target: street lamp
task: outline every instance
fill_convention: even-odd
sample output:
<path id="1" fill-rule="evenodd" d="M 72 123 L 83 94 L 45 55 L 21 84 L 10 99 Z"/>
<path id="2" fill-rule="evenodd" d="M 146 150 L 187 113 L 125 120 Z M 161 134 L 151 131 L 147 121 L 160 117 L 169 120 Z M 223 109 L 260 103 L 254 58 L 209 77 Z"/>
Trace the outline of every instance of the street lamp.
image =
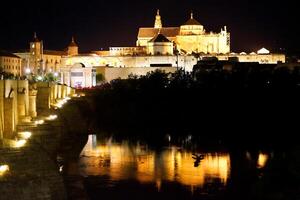
<path id="1" fill-rule="evenodd" d="M 41 76 L 37 76 L 37 80 L 40 81 L 44 80 L 43 79 L 43 77 Z"/>
<path id="2" fill-rule="evenodd" d="M 28 76 L 31 72 L 30 68 L 26 68 L 25 71 L 25 72 Z"/>

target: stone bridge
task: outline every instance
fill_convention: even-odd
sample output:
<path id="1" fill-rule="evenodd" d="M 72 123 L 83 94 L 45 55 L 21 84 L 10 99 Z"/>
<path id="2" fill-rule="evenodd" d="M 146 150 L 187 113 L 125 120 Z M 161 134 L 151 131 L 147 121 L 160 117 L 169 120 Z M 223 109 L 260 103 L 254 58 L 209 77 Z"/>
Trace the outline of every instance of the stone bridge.
<path id="1" fill-rule="evenodd" d="M 75 90 L 65 85 L 61 85 L 54 83 L 50 83 L 42 82 L 30 84 L 27 80 L 0 80 L 0 187 L 1 199 L 5 199 L 9 200 L 16 199 L 28 200 L 35 199 L 67 199 L 67 194 L 62 174 L 59 173 L 59 167 L 57 163 L 57 154 L 63 135 L 64 130 L 63 121 L 57 120 L 58 116 L 62 111 L 57 110 L 68 100 L 75 95 Z"/>

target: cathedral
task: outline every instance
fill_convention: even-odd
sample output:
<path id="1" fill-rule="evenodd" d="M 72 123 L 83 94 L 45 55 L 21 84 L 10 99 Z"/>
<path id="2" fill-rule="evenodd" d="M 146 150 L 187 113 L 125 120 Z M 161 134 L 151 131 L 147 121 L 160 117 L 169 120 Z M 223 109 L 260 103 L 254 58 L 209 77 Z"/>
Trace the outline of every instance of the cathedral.
<path id="1" fill-rule="evenodd" d="M 175 48 L 180 52 L 186 54 L 196 53 L 215 54 L 226 54 L 230 52 L 230 34 L 227 30 L 226 25 L 219 33 L 207 32 L 201 24 L 194 18 L 193 13 L 191 13 L 190 19 L 187 20 L 187 22 L 179 27 L 163 27 L 162 20 L 158 9 L 156 17 L 154 27 L 146 28 L 139 28 L 138 38 L 136 44 L 139 47 L 147 47 L 153 38 L 160 34 L 166 37 L 169 41 L 173 43 Z"/>
<path id="2" fill-rule="evenodd" d="M 143 27 L 139 28 L 137 38 L 136 45 L 129 47 L 110 47 L 108 51 L 91 51 L 90 53 L 80 54 L 79 47 L 73 38 L 67 47 L 62 51 L 53 51 L 44 49 L 43 41 L 38 39 L 35 33 L 33 40 L 30 43 L 30 48 L 23 52 L 14 53 L 22 60 L 22 74 L 34 73 L 35 74 L 42 74 L 53 73 L 60 77 L 61 83 L 74 87 L 91 87 L 96 85 L 96 75 L 101 74 L 106 82 L 118 78 L 128 78 L 128 75 L 144 75 L 150 72 L 158 69 L 167 72 L 174 72 L 180 68 L 190 73 L 198 61 L 207 57 L 215 57 L 223 61 L 233 60 L 239 62 L 257 62 L 263 64 L 270 64 L 285 63 L 285 54 L 273 54 L 265 48 L 248 54 L 244 52 L 238 53 L 231 52 L 230 45 L 230 34 L 225 26 L 221 29 L 219 33 L 207 32 L 204 27 L 195 18 L 192 12 L 186 23 L 178 27 L 164 27 L 159 11 L 158 9 L 155 19 L 154 27 Z M 9 70 L 7 67 L 3 69 Z"/>

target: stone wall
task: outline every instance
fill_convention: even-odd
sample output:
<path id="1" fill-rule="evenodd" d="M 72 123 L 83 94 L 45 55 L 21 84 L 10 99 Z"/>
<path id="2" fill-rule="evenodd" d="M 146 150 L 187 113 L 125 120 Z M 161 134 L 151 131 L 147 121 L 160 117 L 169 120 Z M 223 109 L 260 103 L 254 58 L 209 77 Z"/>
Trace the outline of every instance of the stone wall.
<path id="1" fill-rule="evenodd" d="M 11 139 L 18 123 L 22 123 L 25 120 L 29 113 L 29 89 L 28 82 L 23 80 L 0 80 L 0 139 L 6 137 Z"/>
<path id="2" fill-rule="evenodd" d="M 30 123 L 31 119 L 36 118 L 38 114 L 42 114 L 49 111 L 50 106 L 54 104 L 59 100 L 75 94 L 75 90 L 65 85 L 59 85 L 51 83 L 46 83 L 42 82 L 34 84 L 29 85 L 28 80 L 0 80 L 0 140 L 4 138 L 7 139 L 12 139 L 16 130 L 16 126 L 24 123 Z"/>
<path id="3" fill-rule="evenodd" d="M 174 67 L 143 67 L 125 68 L 117 68 L 101 67 L 97 67 L 96 70 L 97 70 L 97 74 L 101 74 L 104 76 L 105 80 L 106 81 L 110 82 L 112 80 L 119 78 L 124 79 L 128 78 L 129 75 L 139 75 L 137 76 L 145 75 L 149 72 L 151 72 L 157 70 L 162 70 L 169 74 L 169 72 L 173 73 L 178 69 Z"/>

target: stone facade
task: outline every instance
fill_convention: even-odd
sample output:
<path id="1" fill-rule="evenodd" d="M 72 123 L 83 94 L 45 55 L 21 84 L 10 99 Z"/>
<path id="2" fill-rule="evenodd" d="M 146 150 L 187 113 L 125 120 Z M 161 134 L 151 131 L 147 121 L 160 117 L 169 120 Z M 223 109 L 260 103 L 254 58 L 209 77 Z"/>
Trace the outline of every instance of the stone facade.
<path id="1" fill-rule="evenodd" d="M 138 76 L 145 75 L 150 72 L 152 72 L 156 70 L 161 70 L 167 73 L 174 73 L 176 70 L 176 68 L 172 67 L 166 67 L 162 68 L 158 67 L 144 68 L 146 67 L 141 68 L 137 67 L 131 68 L 116 68 L 102 67 L 98 67 L 97 69 L 96 67 L 97 73 L 97 74 L 101 74 L 105 77 L 105 81 L 109 82 L 115 79 L 119 79 L 118 78 L 122 79 L 126 79 L 131 75 L 136 75 Z"/>
<path id="2" fill-rule="evenodd" d="M 16 76 L 22 76 L 23 74 L 21 61 L 23 60 L 21 58 L 11 53 L 3 51 L 0 51 L 0 70 L 1 70 L 7 73 L 10 73 Z"/>
<path id="3" fill-rule="evenodd" d="M 67 55 L 72 56 L 76 56 L 78 53 L 78 47 L 73 37 L 66 51 L 58 51 L 48 50 L 44 49 L 43 41 L 42 41 L 38 39 L 36 34 L 35 34 L 33 39 L 30 43 L 30 47 L 29 50 L 21 51 L 15 53 L 15 55 L 19 56 L 22 60 L 21 64 L 22 62 L 21 68 L 22 74 L 34 73 L 35 74 L 43 74 L 59 72 L 62 64 L 61 61 L 62 57 Z"/>
<path id="4" fill-rule="evenodd" d="M 190 19 L 183 25 L 179 27 L 163 27 L 161 21 L 158 23 L 161 18 L 158 11 L 156 18 L 156 20 L 154 28 L 140 28 L 139 31 L 137 43 L 137 46 L 147 46 L 149 41 L 153 38 L 160 33 L 166 36 L 168 39 L 176 44 L 176 48 L 180 51 L 184 53 L 190 54 L 193 52 L 199 53 L 214 54 L 225 54 L 230 52 L 230 34 L 227 30 L 226 25 L 219 33 L 207 32 L 204 28 L 198 21 L 194 19 L 193 12 L 191 15 Z M 160 23 L 160 26 L 156 25 Z"/>

